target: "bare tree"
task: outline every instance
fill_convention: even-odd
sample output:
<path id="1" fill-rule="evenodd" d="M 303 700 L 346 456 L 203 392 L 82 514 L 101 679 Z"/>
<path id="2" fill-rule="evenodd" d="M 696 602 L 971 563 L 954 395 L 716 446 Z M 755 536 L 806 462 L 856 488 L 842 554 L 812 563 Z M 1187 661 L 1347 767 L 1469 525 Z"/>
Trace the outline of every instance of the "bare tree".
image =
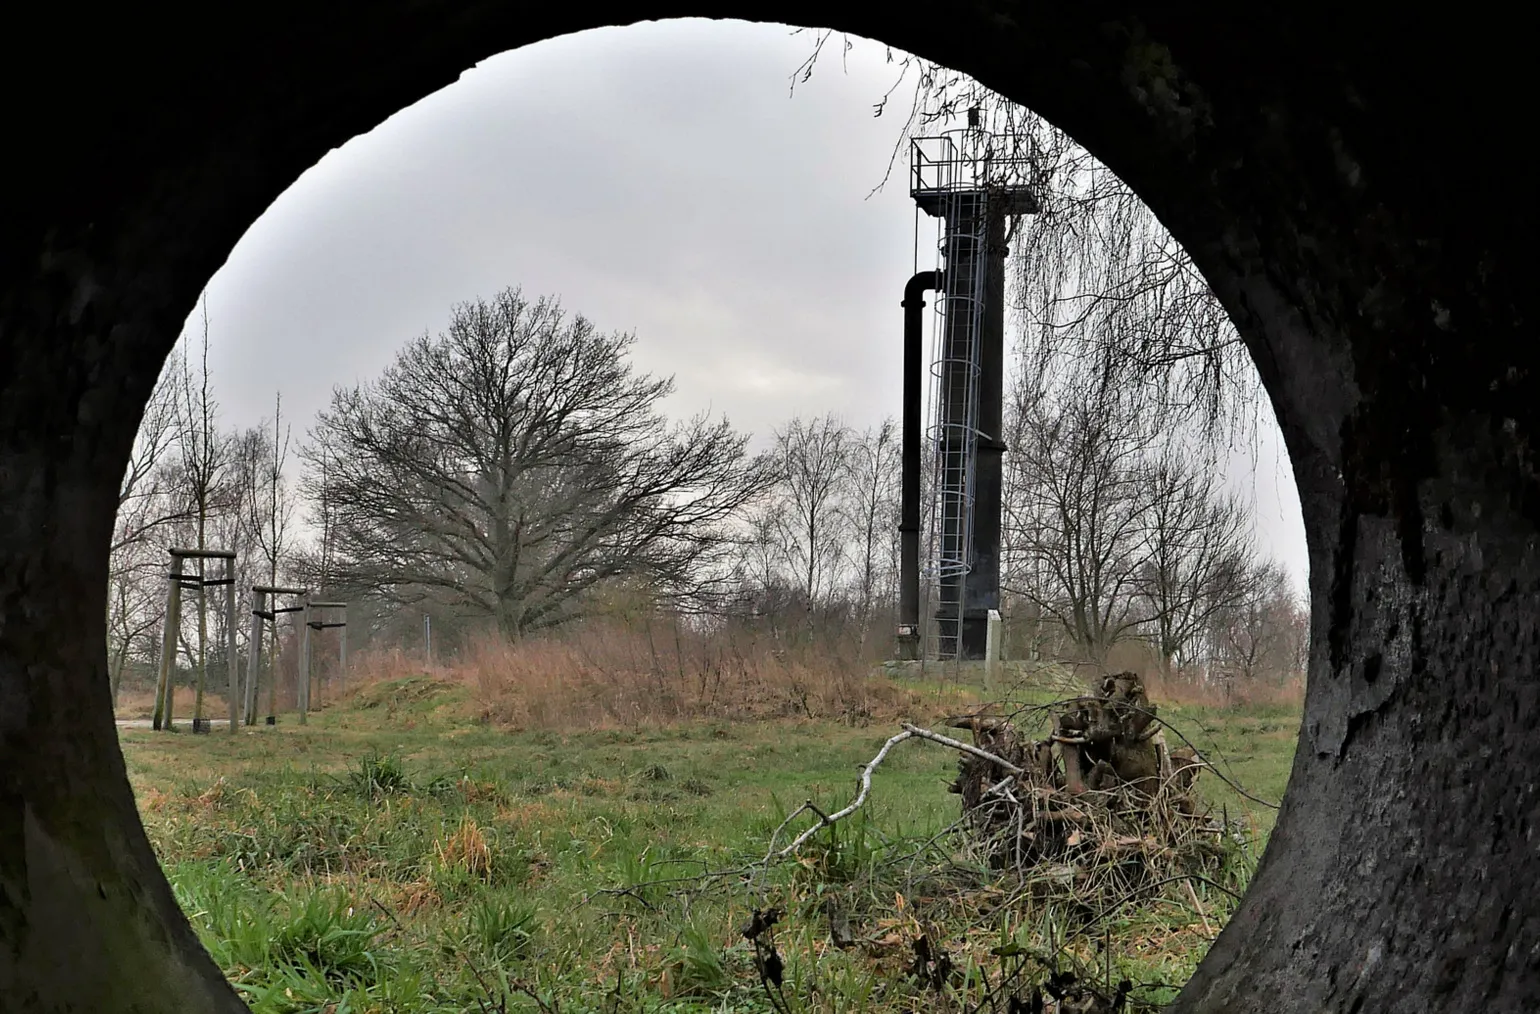
<path id="1" fill-rule="evenodd" d="M 794 419 L 775 432 L 774 454 L 779 468 L 779 482 L 769 518 L 782 559 L 810 603 L 833 589 L 845 554 L 847 529 L 841 510 L 851 439 L 849 428 L 832 414 L 811 420 Z"/>
<path id="2" fill-rule="evenodd" d="M 241 554 L 237 568 L 240 587 L 247 588 L 255 584 L 278 585 L 281 572 L 288 571 L 295 540 L 292 532 L 296 503 L 286 473 L 290 450 L 290 431 L 283 418 L 281 394 L 277 394 L 273 418 L 231 437 L 233 496 L 238 509 L 232 512 L 229 534 L 223 537 L 233 545 L 250 546 L 254 551 Z M 269 661 L 278 658 L 278 625 L 269 623 L 261 628 L 269 640 L 264 650 Z M 237 630 L 237 640 L 244 644 L 247 634 L 245 630 Z"/>
<path id="3" fill-rule="evenodd" d="M 317 474 L 313 489 L 313 513 L 318 533 L 318 540 L 314 563 L 314 585 L 322 589 L 334 586 L 332 566 L 336 527 L 332 493 L 330 450 L 323 442 L 316 450 L 318 459 Z"/>
<path id="4" fill-rule="evenodd" d="M 1299 654 L 1300 608 L 1288 574 L 1272 560 L 1257 563 L 1248 568 L 1243 580 L 1243 592 L 1231 607 L 1216 613 L 1216 635 L 1219 667 L 1228 676 L 1250 682 L 1262 678 L 1294 675 Z"/>
<path id="5" fill-rule="evenodd" d="M 129 462 L 120 484 L 116 522 L 111 551 L 115 552 L 146 540 L 159 529 L 186 517 L 185 505 L 177 503 L 173 494 L 173 478 L 165 466 L 178 440 L 177 380 L 183 369 L 181 351 L 174 351 L 153 390 L 141 420 Z"/>
<path id="6" fill-rule="evenodd" d="M 1031 601 L 1044 619 L 1059 626 L 1088 663 L 1099 663 L 1113 644 L 1136 629 L 1141 621 L 1133 600 L 1150 495 L 1144 456 L 1153 439 L 1147 431 L 1128 423 L 1129 412 L 1112 403 L 1112 392 L 1090 383 L 1055 394 L 1020 386 L 1016 391 L 1012 428 L 1018 436 L 1007 496 L 1013 553 L 1005 590 Z"/>
<path id="7" fill-rule="evenodd" d="M 861 641 L 865 641 L 875 601 L 879 596 L 892 594 L 896 586 L 899 512 L 900 451 L 898 428 L 890 417 L 875 429 L 869 429 L 849 441 L 846 466 L 846 511 L 852 536 L 858 609 L 861 625 Z"/>
<path id="8" fill-rule="evenodd" d="M 281 565 L 290 546 L 294 501 L 285 475 L 290 451 L 290 432 L 282 417 L 282 402 L 280 393 L 275 396 L 275 410 L 269 434 L 264 428 L 247 431 L 242 438 L 245 451 L 242 455 L 248 475 L 242 486 L 242 511 L 248 539 L 258 549 L 265 564 L 265 578 L 269 584 L 277 584 Z"/>
<path id="9" fill-rule="evenodd" d="M 303 487 L 313 504 L 321 492 L 323 463 L 337 579 L 409 603 L 435 593 L 515 637 L 580 616 L 586 594 L 612 578 L 640 578 L 666 590 L 688 586 L 699 563 L 726 542 L 725 523 L 771 481 L 766 464 L 746 454 L 746 437 L 701 416 L 672 426 L 656 410 L 673 382 L 634 372 L 625 357 L 633 336 L 601 333 L 583 316 L 569 317 L 552 298 L 529 301 L 515 288 L 454 308 L 447 332 L 410 342 L 375 383 L 335 393 L 302 455 L 310 466 Z"/>
<path id="10" fill-rule="evenodd" d="M 1026 159 L 1040 211 L 1023 219 L 1012 241 L 1016 307 L 1024 340 L 1021 352 L 1035 370 L 1051 370 L 1055 361 L 1068 359 L 1094 366 L 1103 383 L 1138 391 L 1145 411 L 1159 409 L 1173 422 L 1196 424 L 1210 437 L 1221 424 L 1252 424 L 1259 390 L 1256 374 L 1231 320 L 1183 249 L 1131 189 L 1079 145 L 1035 115 L 1001 101 L 994 110 L 996 125 Z"/>
<path id="11" fill-rule="evenodd" d="M 179 359 L 174 355 L 152 392 L 141 421 L 128 466 L 121 481 L 113 537 L 109 555 L 108 596 L 109 671 L 113 701 L 117 701 L 125 669 L 142 640 L 146 655 L 153 655 L 153 632 L 160 622 L 164 587 L 164 552 L 156 536 L 185 517 L 185 507 L 174 494 L 174 476 L 166 464 L 176 438 L 175 378 L 180 370 Z"/>
<path id="12" fill-rule="evenodd" d="M 209 323 L 205 296 L 196 374 L 192 365 L 193 357 L 184 353 L 179 359 L 180 370 L 176 380 L 176 437 L 185 511 L 193 521 L 197 550 L 207 550 L 210 521 L 214 515 L 232 506 L 231 491 L 224 482 L 231 457 L 230 442 L 218 426 L 218 404 L 214 397 L 208 369 Z M 208 634 L 205 586 L 199 592 L 195 719 L 201 719 L 206 680 Z M 208 560 L 198 560 L 200 580 L 207 575 Z M 168 713 L 171 694 L 167 687 Z"/>
<path id="13" fill-rule="evenodd" d="M 1190 450 L 1170 441 L 1145 471 L 1149 499 L 1136 582 L 1138 598 L 1147 619 L 1149 638 L 1161 661 L 1163 674 L 1170 677 L 1174 660 L 1196 648 L 1196 643 L 1219 613 L 1233 609 L 1244 596 L 1252 562 L 1246 509 L 1236 498 L 1226 494 L 1215 470 L 1195 465 Z"/>

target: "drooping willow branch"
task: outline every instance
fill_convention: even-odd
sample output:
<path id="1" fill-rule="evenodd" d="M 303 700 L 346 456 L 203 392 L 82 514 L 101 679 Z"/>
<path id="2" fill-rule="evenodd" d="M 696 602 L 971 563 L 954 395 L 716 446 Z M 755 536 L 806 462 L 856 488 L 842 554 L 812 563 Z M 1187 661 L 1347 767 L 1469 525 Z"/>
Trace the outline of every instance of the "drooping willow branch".
<path id="1" fill-rule="evenodd" d="M 1104 389 L 1123 392 L 1130 412 L 1153 417 L 1147 424 L 1159 430 L 1189 424 L 1211 443 L 1224 431 L 1240 436 L 1254 432 L 1261 387 L 1232 321 L 1184 249 L 1126 183 L 1068 135 L 1032 111 L 943 66 L 889 49 L 886 58 L 896 69 L 894 83 L 874 105 L 874 114 L 885 115 L 894 94 L 909 81 L 912 98 L 877 190 L 888 184 L 914 136 L 960 126 L 974 109 L 1003 164 L 1016 166 L 1006 183 L 1031 187 L 1041 209 L 1021 222 L 1012 237 L 1013 307 L 1019 332 L 1018 381 L 1052 391 L 1069 375 L 1091 376 Z M 792 76 L 794 85 L 808 80 L 833 33 L 814 32 L 813 50 Z M 841 37 L 841 54 L 851 51 L 851 38 Z"/>

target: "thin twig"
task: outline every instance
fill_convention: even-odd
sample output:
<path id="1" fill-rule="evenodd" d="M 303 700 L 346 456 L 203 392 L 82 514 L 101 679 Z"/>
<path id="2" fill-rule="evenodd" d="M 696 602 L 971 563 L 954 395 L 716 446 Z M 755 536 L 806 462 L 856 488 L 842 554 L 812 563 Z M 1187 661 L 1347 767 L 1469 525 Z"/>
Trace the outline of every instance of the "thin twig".
<path id="1" fill-rule="evenodd" d="M 1254 802 L 1274 810 L 1279 809 L 1281 804 L 1266 800 L 1249 793 L 1233 779 L 1212 764 L 1203 761 L 1204 765 L 1238 794 Z M 1183 732 L 1151 710 L 1128 704 L 1129 709 L 1145 715 L 1174 733 L 1190 748 L 1201 757 L 1203 753 Z"/>
<path id="2" fill-rule="evenodd" d="M 404 932 L 403 928 L 393 912 L 392 912 L 375 898 L 371 897 L 370 902 L 389 918 L 391 922 L 396 928 L 398 932 Z"/>
<path id="3" fill-rule="evenodd" d="M 1184 878 L 1184 883 L 1189 897 L 1203 925 L 1205 934 L 1210 940 L 1214 939 L 1214 934 L 1203 907 L 1200 903 L 1190 878 Z"/>

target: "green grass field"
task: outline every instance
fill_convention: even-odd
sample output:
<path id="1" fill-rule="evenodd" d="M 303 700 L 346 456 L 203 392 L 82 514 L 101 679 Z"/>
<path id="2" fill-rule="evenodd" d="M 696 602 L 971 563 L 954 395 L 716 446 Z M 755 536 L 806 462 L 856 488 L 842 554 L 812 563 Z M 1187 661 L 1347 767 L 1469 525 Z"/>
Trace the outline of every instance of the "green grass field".
<path id="1" fill-rule="evenodd" d="M 860 814 L 816 835 L 794 860 L 760 865 L 784 816 L 808 799 L 829 813 L 853 797 L 859 768 L 897 728 L 897 715 L 858 727 L 832 722 L 790 721 L 558 733 L 502 731 L 476 722 L 460 688 L 421 679 L 378 685 L 298 726 L 292 719 L 236 737 L 124 731 L 122 744 L 146 826 L 183 906 L 217 961 L 258 1012 L 641 1011 L 971 1011 L 1013 970 L 1027 983 L 1046 974 L 1035 963 L 1043 951 L 1114 981 L 1127 976 L 1140 1000 L 1158 1004 L 1186 977 L 1234 905 L 1219 883 L 1173 884 L 1104 913 L 1095 928 L 1071 931 L 1073 912 L 1021 892 L 941 832 L 958 816 L 958 797 L 947 792 L 957 754 L 933 743 L 903 742 L 876 772 L 871 802 Z M 1216 765 L 1260 798 L 1282 796 L 1298 717 L 1286 709 L 1232 711 L 1174 707 L 1161 710 Z M 782 990 L 766 990 L 740 927 L 766 903 L 786 911 L 774 941 L 785 966 Z M 1204 796 L 1264 838 L 1273 816 L 1205 774 Z M 941 987 L 905 973 L 920 933 L 948 952 L 957 971 Z M 1256 851 L 1242 847 L 1223 872 L 1231 890 L 1242 888 Z M 954 704 L 923 692 L 907 716 L 922 723 Z M 830 942 L 829 899 L 856 941 L 843 949 Z"/>

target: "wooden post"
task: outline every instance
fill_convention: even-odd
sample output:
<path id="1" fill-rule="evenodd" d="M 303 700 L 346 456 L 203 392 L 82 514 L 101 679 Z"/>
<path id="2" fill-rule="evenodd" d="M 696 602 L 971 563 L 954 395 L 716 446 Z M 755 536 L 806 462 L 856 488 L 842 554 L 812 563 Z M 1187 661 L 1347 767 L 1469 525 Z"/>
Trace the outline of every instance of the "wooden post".
<path id="1" fill-rule="evenodd" d="M 170 580 L 164 621 L 163 644 L 157 684 L 156 699 L 152 725 L 155 730 L 172 729 L 172 710 L 171 706 L 174 665 L 180 616 L 182 557 L 173 553 L 171 559 Z"/>
<path id="2" fill-rule="evenodd" d="M 236 561 L 233 557 L 226 561 L 225 574 L 227 582 L 226 587 L 226 618 L 228 678 L 228 687 L 227 692 L 229 712 L 229 727 L 232 735 L 238 731 L 240 718 L 238 698 L 239 686 L 239 671 L 237 653 L 236 614 L 236 603 L 237 599 L 235 587 Z"/>
<path id="3" fill-rule="evenodd" d="M 1001 665 L 1002 619 L 998 610 L 990 609 L 987 614 L 985 653 L 984 684 L 985 691 L 993 691 L 999 686 Z"/>
<path id="4" fill-rule="evenodd" d="M 307 600 L 307 631 L 314 630 L 318 637 L 321 630 L 341 628 L 342 638 L 340 656 L 341 664 L 345 666 L 346 654 L 346 602 L 337 601 Z M 315 694 L 309 705 L 319 710 L 324 676 L 318 673 L 315 680 Z M 344 610 L 342 620 L 326 620 L 327 614 L 336 610 Z"/>
<path id="5" fill-rule="evenodd" d="M 309 695 L 307 702 L 310 709 L 320 710 L 322 704 L 324 677 L 324 666 L 315 666 L 314 657 L 320 646 L 319 638 L 322 627 L 325 610 L 312 602 L 310 610 L 307 614 L 307 636 L 310 647 L 310 662 L 308 668 L 312 670 Z"/>
<path id="6" fill-rule="evenodd" d="M 193 731 L 197 734 L 204 719 L 204 697 L 208 674 L 207 663 L 207 589 L 209 585 L 206 574 L 209 558 L 199 553 L 198 560 L 198 664 L 193 722 Z"/>
<path id="7" fill-rule="evenodd" d="M 254 587 L 251 594 L 251 616 L 249 628 L 248 660 L 243 702 L 243 719 L 247 725 L 255 724 L 257 683 L 261 669 L 261 647 L 263 636 L 263 619 L 261 615 L 265 595 Z"/>
<path id="8" fill-rule="evenodd" d="M 343 606 L 343 624 L 340 629 L 339 668 L 339 695 L 345 687 L 348 669 L 348 644 L 347 607 Z"/>
<path id="9" fill-rule="evenodd" d="M 310 626 L 311 610 L 308 596 L 302 603 L 301 618 L 302 622 L 299 664 L 297 678 L 297 701 L 299 720 L 300 724 L 306 724 L 310 701 L 311 641 L 311 630 Z"/>
<path id="10" fill-rule="evenodd" d="M 276 712 L 276 690 L 280 671 L 281 649 L 281 631 L 278 627 L 277 599 L 275 595 L 271 600 L 273 648 L 269 662 L 269 687 L 267 713 L 268 720 L 275 720 Z"/>

